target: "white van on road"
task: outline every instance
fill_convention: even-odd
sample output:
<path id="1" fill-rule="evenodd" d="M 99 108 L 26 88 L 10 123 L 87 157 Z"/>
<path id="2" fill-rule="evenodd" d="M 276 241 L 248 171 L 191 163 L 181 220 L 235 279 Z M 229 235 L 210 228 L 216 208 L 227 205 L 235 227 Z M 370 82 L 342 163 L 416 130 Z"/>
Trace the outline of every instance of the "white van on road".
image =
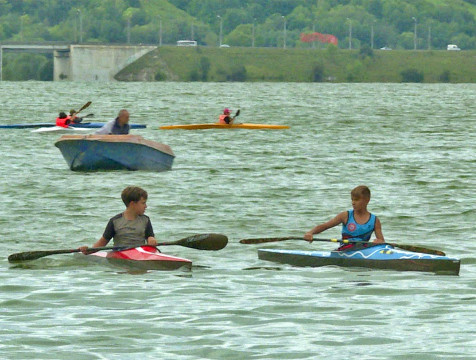
<path id="1" fill-rule="evenodd" d="M 189 40 L 181 40 L 177 41 L 177 46 L 197 46 L 197 41 Z"/>
<path id="2" fill-rule="evenodd" d="M 449 44 L 448 46 L 447 44 L 447 50 L 450 51 L 457 51 L 461 50 L 458 46 L 453 44 Z"/>

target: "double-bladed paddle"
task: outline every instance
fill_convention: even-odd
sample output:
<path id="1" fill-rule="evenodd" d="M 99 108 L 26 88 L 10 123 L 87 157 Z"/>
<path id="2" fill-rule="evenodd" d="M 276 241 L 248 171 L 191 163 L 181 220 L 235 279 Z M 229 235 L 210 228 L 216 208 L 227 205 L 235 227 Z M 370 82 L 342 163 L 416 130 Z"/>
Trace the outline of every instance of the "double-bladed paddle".
<path id="1" fill-rule="evenodd" d="M 84 110 L 90 106 L 92 102 L 90 101 L 89 101 L 83 105 L 76 113 L 76 115 L 80 113 L 80 112 Z"/>
<path id="2" fill-rule="evenodd" d="M 213 234 L 200 234 L 191 236 L 172 242 L 163 242 L 156 245 L 160 246 L 177 245 L 200 250 L 219 250 L 225 247 L 228 242 L 228 238 L 224 235 L 211 233 Z M 73 253 L 81 252 L 79 248 L 75 249 L 49 250 L 39 251 L 34 251 L 17 253 L 13 254 L 8 257 L 8 262 L 17 262 L 33 260 L 51 255 Z M 98 247 L 96 248 L 88 248 L 88 253 L 92 253 L 103 250 L 117 250 L 115 251 L 130 249 L 134 247 Z"/>
<path id="3" fill-rule="evenodd" d="M 383 244 L 387 244 L 392 246 L 398 248 L 409 251 L 416 252 L 425 253 L 435 255 L 445 256 L 446 254 L 444 252 L 419 246 L 401 244 L 391 243 L 380 243 Z M 305 240 L 304 238 L 291 236 L 289 237 L 263 238 L 241 239 L 243 240 L 238 241 L 243 244 L 258 244 L 262 243 L 282 241 L 291 240 Z M 314 238 L 313 241 L 330 242 L 349 244 L 352 243 L 363 243 L 362 241 L 343 239 L 330 239 Z"/>

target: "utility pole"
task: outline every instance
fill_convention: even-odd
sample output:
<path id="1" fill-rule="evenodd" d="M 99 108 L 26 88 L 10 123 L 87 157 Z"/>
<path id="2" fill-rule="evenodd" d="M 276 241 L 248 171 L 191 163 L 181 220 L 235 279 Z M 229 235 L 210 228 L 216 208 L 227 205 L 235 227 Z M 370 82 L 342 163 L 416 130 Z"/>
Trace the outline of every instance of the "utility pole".
<path id="1" fill-rule="evenodd" d="M 130 44 L 130 18 L 131 17 L 127 18 L 127 44 Z"/>
<path id="2" fill-rule="evenodd" d="M 220 19 L 220 23 L 219 38 L 219 46 L 223 45 L 222 44 L 222 19 L 220 15 L 216 15 L 218 16 L 216 17 Z"/>
<path id="3" fill-rule="evenodd" d="M 80 9 L 77 9 L 77 11 L 79 15 L 79 23 L 80 27 L 79 32 L 79 43 L 82 43 L 83 38 L 82 35 L 83 30 L 82 29 L 82 14 Z"/>
<path id="4" fill-rule="evenodd" d="M 162 22 L 160 14 L 159 17 L 159 46 L 162 46 Z"/>
<path id="5" fill-rule="evenodd" d="M 346 19 L 349 20 L 349 50 L 353 49 L 352 48 L 352 20 L 349 18 Z"/>
<path id="6" fill-rule="evenodd" d="M 429 25 L 428 28 L 428 50 L 431 50 L 431 25 Z"/>
<path id="7" fill-rule="evenodd" d="M 417 19 L 414 17 L 411 18 L 414 20 L 414 50 L 418 49 L 417 48 Z"/>
<path id="8" fill-rule="evenodd" d="M 371 28 L 371 49 L 374 49 L 374 26 L 375 20 L 373 23 L 372 21 Z"/>
<path id="9" fill-rule="evenodd" d="M 255 45 L 255 24 L 256 18 L 253 19 L 252 30 L 252 46 L 254 49 Z"/>
<path id="10" fill-rule="evenodd" d="M 286 46 L 286 19 L 283 15 L 282 17 L 284 21 L 283 36 L 284 40 L 283 41 L 283 47 L 285 50 Z"/>
<path id="11" fill-rule="evenodd" d="M 315 21 L 313 21 L 312 31 L 314 35 L 315 32 Z M 315 46 L 315 42 L 313 39 L 312 43 L 312 47 L 314 50 Z"/>
<path id="12" fill-rule="evenodd" d="M 23 43 L 23 27 L 24 19 L 24 15 L 20 16 L 20 21 L 21 19 L 20 26 L 20 39 Z"/>

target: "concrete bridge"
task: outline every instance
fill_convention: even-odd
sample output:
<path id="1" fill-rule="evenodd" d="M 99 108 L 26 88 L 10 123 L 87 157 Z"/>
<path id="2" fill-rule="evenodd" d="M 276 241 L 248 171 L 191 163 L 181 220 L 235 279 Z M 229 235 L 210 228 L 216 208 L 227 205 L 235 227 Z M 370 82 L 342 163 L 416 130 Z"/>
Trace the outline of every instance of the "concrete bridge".
<path id="1" fill-rule="evenodd" d="M 0 44 L 0 80 L 1 80 L 3 57 L 3 52 L 34 52 L 38 53 L 45 52 L 53 53 L 54 57 L 54 72 L 53 77 L 54 81 L 103 81 L 101 82 L 115 81 L 114 76 L 126 66 L 138 59 L 149 52 L 156 49 L 156 46 L 142 45 L 113 45 L 45 44 Z"/>

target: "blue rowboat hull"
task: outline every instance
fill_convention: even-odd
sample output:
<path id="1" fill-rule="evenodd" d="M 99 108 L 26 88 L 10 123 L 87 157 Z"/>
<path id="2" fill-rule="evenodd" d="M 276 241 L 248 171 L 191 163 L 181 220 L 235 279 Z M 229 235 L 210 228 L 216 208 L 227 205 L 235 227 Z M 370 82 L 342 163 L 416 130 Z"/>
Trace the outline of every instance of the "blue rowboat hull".
<path id="1" fill-rule="evenodd" d="M 170 148 L 166 145 L 143 139 L 141 136 L 135 135 L 63 135 L 55 144 L 60 150 L 70 169 L 74 171 L 120 170 L 137 170 L 154 171 L 158 172 L 163 171 L 170 170 L 175 156 Z"/>
<path id="2" fill-rule="evenodd" d="M 32 128 L 49 127 L 53 127 L 57 125 L 54 123 L 34 123 L 30 124 L 16 124 L 4 125 L 0 125 L 0 128 L 9 129 L 19 129 Z M 86 123 L 72 124 L 71 126 L 79 128 L 100 128 L 105 125 L 105 123 L 91 122 L 84 122 Z M 130 124 L 131 129 L 147 128 L 146 125 L 140 124 Z"/>
<path id="3" fill-rule="evenodd" d="M 439 274 L 458 275 L 460 267 L 460 260 L 455 258 L 412 252 L 398 249 L 388 244 L 383 244 L 357 250 L 349 251 L 311 251 L 289 250 L 267 249 L 258 249 L 258 255 L 259 259 L 298 266 L 309 267 L 318 267 L 330 265 L 345 267 L 359 267 L 396 270 L 405 271 L 416 271 L 431 272 Z"/>

